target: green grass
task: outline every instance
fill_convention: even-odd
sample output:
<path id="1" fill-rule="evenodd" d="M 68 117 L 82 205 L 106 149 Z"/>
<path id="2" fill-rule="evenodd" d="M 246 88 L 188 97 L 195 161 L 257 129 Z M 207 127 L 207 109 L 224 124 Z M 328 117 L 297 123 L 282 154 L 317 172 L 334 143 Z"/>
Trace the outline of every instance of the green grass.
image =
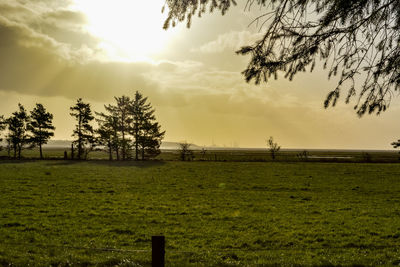
<path id="1" fill-rule="evenodd" d="M 109 265 L 138 266 L 150 264 L 151 255 L 150 251 L 136 252 L 132 250 L 151 250 L 151 235 L 166 235 L 166 258 L 168 266 L 263 265 L 388 265 L 400 263 L 400 170 L 399 164 L 246 162 L 122 162 L 92 161 L 88 162 L 48 161 L 24 162 L 0 161 L 0 265 L 14 264 L 18 266 L 35 265 Z M 110 248 L 127 251 L 102 251 L 97 248 Z"/>

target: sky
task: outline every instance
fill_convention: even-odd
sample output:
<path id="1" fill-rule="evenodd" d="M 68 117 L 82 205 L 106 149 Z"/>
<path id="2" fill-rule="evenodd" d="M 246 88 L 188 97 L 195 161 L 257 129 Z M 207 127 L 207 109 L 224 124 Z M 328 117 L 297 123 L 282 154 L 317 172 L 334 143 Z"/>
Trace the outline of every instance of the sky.
<path id="1" fill-rule="evenodd" d="M 323 103 L 328 92 L 335 87 L 335 80 L 327 80 L 327 73 L 319 68 L 312 73 L 302 73 L 290 81 L 281 78 L 258 85 L 245 82 L 241 72 L 246 68 L 249 58 L 234 54 L 243 45 L 252 44 L 260 35 L 260 29 L 249 24 L 261 10 L 244 11 L 244 0 L 223 16 L 217 13 L 204 15 L 201 19 L 195 17 L 189 30 L 184 23 L 166 31 L 161 28 L 167 15 L 160 12 L 165 1 L 108 0 L 0 0 L 0 114 L 8 116 L 17 109 L 18 103 L 22 104 L 30 111 L 36 103 L 41 103 L 54 115 L 55 139 L 70 140 L 75 121 L 69 114 L 69 109 L 79 97 L 90 103 L 94 111 L 103 111 L 103 105 L 113 103 L 114 96 L 133 95 L 137 90 L 147 97 L 156 111 L 155 115 L 166 132 L 165 141 L 187 141 L 201 146 L 254 147 L 265 147 L 270 136 L 284 148 L 324 149 L 392 149 L 390 143 L 400 138 L 400 114 L 399 99 L 394 97 L 388 110 L 379 116 L 369 115 L 358 118 L 353 108 L 355 102 L 346 105 L 342 98 L 336 107 L 324 109 Z"/>

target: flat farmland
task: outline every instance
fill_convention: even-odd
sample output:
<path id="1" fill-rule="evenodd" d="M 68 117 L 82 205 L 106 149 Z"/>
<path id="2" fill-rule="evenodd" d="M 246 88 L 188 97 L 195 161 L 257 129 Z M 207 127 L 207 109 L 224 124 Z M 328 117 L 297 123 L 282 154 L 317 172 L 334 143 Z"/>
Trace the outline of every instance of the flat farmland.
<path id="1" fill-rule="evenodd" d="M 28 265 L 65 266 L 73 265 L 130 266 L 149 266 L 151 262 L 151 235 L 166 235 L 166 262 L 168 266 L 235 266 L 280 265 L 363 265 L 370 266 L 400 264 L 400 164 L 387 163 L 257 162 L 218 162 L 204 161 L 182 162 L 171 161 L 131 162 L 112 162 L 96 160 L 84 162 L 54 160 L 50 161 L 0 161 L 0 265 L 24 266 Z"/>

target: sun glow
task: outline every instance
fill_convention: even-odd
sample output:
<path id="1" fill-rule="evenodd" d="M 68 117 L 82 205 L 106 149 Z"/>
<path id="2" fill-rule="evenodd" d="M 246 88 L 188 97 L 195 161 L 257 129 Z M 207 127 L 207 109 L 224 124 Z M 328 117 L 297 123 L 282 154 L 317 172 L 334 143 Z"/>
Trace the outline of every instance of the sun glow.
<path id="1" fill-rule="evenodd" d="M 173 29 L 166 31 L 162 29 L 164 19 L 165 15 L 160 12 L 165 0 L 75 0 L 75 7 L 79 10 L 86 14 L 88 20 L 87 31 L 100 39 L 99 48 L 106 51 L 107 55 L 110 60 L 126 61 L 149 61 L 154 54 L 163 52 L 171 38 L 176 34 L 177 30 Z"/>

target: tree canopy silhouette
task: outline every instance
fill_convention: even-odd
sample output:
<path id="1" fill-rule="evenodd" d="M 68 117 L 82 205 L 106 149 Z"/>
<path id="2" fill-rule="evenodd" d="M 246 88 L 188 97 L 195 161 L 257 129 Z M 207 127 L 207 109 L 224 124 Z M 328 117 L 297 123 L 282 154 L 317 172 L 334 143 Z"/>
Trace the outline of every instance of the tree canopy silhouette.
<path id="1" fill-rule="evenodd" d="M 343 90 L 347 87 L 346 98 L 348 104 L 353 96 L 357 99 L 355 107 L 356 113 L 360 116 L 366 113 L 380 113 L 386 110 L 389 105 L 394 92 L 398 91 L 400 86 L 400 47 L 399 42 L 400 30 L 400 0 L 324 0 L 320 1 L 312 0 L 247 0 L 246 9 L 257 6 L 266 10 L 264 14 L 256 18 L 252 22 L 258 22 L 263 33 L 262 38 L 252 44 L 243 47 L 236 53 L 251 56 L 247 68 L 243 71 L 246 81 L 253 81 L 257 84 L 268 81 L 272 77 L 277 78 L 278 72 L 283 72 L 286 78 L 291 79 L 300 72 L 314 69 L 318 59 L 322 61 L 324 68 L 328 69 L 328 77 L 338 76 L 337 86 L 328 94 L 324 106 L 335 106 Z M 194 15 L 200 16 L 204 13 L 219 10 L 223 15 L 237 2 L 233 0 L 165 0 L 169 9 L 167 18 L 164 24 L 165 30 L 179 22 L 186 21 L 189 28 Z"/>
<path id="2" fill-rule="evenodd" d="M 99 118 L 96 118 L 99 127 L 95 130 L 98 135 L 97 140 L 98 145 L 102 145 L 107 147 L 107 149 L 109 156 L 109 160 L 113 160 L 113 151 L 116 151 L 117 160 L 120 160 L 119 151 L 122 142 L 120 136 L 119 132 L 120 126 L 120 118 L 116 115 L 115 110 L 111 105 L 106 105 L 105 108 L 107 113 L 100 112 L 95 112 Z"/>
<path id="3" fill-rule="evenodd" d="M 11 117 L 6 120 L 8 128 L 7 141 L 9 145 L 9 151 L 11 150 L 15 151 L 13 157 L 20 159 L 21 157 L 21 153 L 24 148 L 30 144 L 30 137 L 28 133 L 28 127 L 30 123 L 30 117 L 24 106 L 22 104 L 18 104 L 18 110 L 12 113 Z"/>
<path id="4" fill-rule="evenodd" d="M 160 154 L 160 148 L 161 142 L 165 135 L 165 131 L 161 131 L 161 125 L 156 121 L 155 110 L 149 102 L 147 97 L 143 96 L 139 91 L 136 91 L 132 99 L 128 96 L 114 97 L 116 104 L 104 105 L 106 112 L 95 113 L 100 117 L 96 119 L 100 127 L 96 130 L 98 143 L 106 147 L 108 151 L 110 161 L 114 152 L 115 152 L 118 161 L 120 158 L 120 154 L 122 154 L 122 160 L 131 159 L 133 152 L 135 160 L 144 160 L 153 158 Z"/>
<path id="5" fill-rule="evenodd" d="M 70 107 L 70 115 L 76 118 L 77 123 L 74 130 L 72 135 L 76 139 L 72 142 L 77 145 L 78 151 L 78 159 L 81 160 L 83 155 L 86 159 L 88 154 L 93 148 L 95 144 L 94 131 L 93 127 L 91 123 L 94 119 L 91 108 L 90 104 L 83 102 L 81 98 L 77 99 L 77 100 L 75 105 Z"/>
<path id="6" fill-rule="evenodd" d="M 160 148 L 161 142 L 165 135 L 165 131 L 161 131 L 161 126 L 156 120 L 155 111 L 152 106 L 148 101 L 148 98 L 143 96 L 139 91 L 136 91 L 129 110 L 132 117 L 132 122 L 131 133 L 134 138 L 135 156 L 135 160 L 139 160 L 139 152 L 143 161 L 146 158 L 154 157 L 160 154 Z"/>
<path id="7" fill-rule="evenodd" d="M 6 122 L 7 124 L 6 120 L 5 120 L 3 115 L 0 115 L 0 142 L 4 141 L 3 140 L 2 135 L 2 131 L 4 131 L 6 127 Z M 0 146 L 0 151 L 2 148 L 2 146 Z"/>
<path id="8" fill-rule="evenodd" d="M 34 109 L 31 111 L 30 116 L 31 120 L 28 126 L 28 130 L 32 133 L 31 139 L 31 143 L 38 146 L 40 154 L 40 159 L 44 159 L 43 158 L 42 146 L 47 143 L 50 138 L 54 136 L 54 132 L 55 128 L 52 123 L 53 119 L 53 115 L 47 111 L 43 105 L 39 103 L 37 103 Z"/>
<path id="9" fill-rule="evenodd" d="M 279 143 L 274 142 L 274 140 L 272 136 L 271 135 L 268 141 L 267 141 L 269 149 L 268 147 L 268 149 L 270 153 L 272 159 L 275 160 L 276 156 L 276 155 L 279 151 L 282 148 L 277 144 Z"/>

